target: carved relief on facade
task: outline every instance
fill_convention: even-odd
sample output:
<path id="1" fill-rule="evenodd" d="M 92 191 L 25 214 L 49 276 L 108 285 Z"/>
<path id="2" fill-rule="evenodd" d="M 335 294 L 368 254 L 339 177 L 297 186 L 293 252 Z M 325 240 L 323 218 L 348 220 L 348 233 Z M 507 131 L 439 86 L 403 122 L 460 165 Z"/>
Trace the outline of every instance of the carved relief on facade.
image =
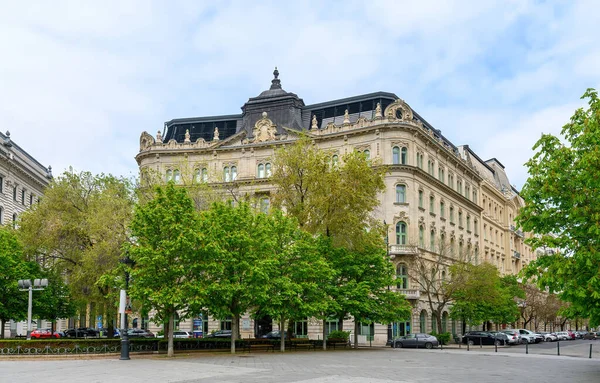
<path id="1" fill-rule="evenodd" d="M 178 145 L 176 140 L 174 139 L 170 139 L 168 143 L 167 142 L 167 147 L 170 148 L 176 148 L 177 146 Z"/>
<path id="2" fill-rule="evenodd" d="M 140 151 L 146 150 L 148 147 L 152 146 L 155 142 L 154 138 L 148 133 L 145 131 L 141 134 L 140 139 Z"/>
<path id="3" fill-rule="evenodd" d="M 194 147 L 199 148 L 204 148 L 208 146 L 208 145 L 204 139 L 203 138 L 199 138 L 195 141 L 194 146 Z"/>
<path id="4" fill-rule="evenodd" d="M 408 150 L 409 144 L 409 143 L 405 141 L 391 141 L 391 147 L 395 147 L 396 146 L 401 148 L 402 147 L 406 147 Z"/>
<path id="5" fill-rule="evenodd" d="M 413 122 L 413 113 L 411 108 L 403 100 L 399 99 L 389 105 L 385 110 L 384 114 L 387 119 L 391 121 L 399 120 L 404 121 L 408 121 Z"/>
<path id="6" fill-rule="evenodd" d="M 259 142 L 274 141 L 276 134 L 276 127 L 274 123 L 267 117 L 267 112 L 262 112 L 262 118 L 257 121 L 253 129 L 254 142 Z"/>
<path id="7" fill-rule="evenodd" d="M 399 213 L 394 216 L 394 225 L 395 225 L 399 222 L 405 222 L 408 226 L 410 223 L 410 219 L 406 212 L 404 211 L 400 211 Z"/>
<path id="8" fill-rule="evenodd" d="M 367 126 L 368 122 L 368 121 L 365 116 L 360 116 L 356 122 L 356 126 L 359 128 L 363 128 L 363 127 Z"/>

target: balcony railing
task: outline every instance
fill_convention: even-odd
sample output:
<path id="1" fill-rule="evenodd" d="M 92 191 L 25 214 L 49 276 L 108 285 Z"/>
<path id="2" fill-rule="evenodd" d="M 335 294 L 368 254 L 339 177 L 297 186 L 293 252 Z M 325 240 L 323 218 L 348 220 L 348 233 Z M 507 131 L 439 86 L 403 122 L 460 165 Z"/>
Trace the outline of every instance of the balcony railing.
<path id="1" fill-rule="evenodd" d="M 516 235 L 522 238 L 524 238 L 524 234 L 523 231 L 519 230 L 516 229 L 515 225 L 510 224 L 510 231 L 514 232 Z"/>
<path id="2" fill-rule="evenodd" d="M 515 251 L 513 253 L 514 258 L 519 259 L 521 258 L 521 254 L 519 252 Z"/>
<path id="3" fill-rule="evenodd" d="M 417 246 L 405 245 L 390 245 L 389 250 L 389 254 L 392 255 L 409 255 L 418 254 L 418 250 Z"/>
<path id="4" fill-rule="evenodd" d="M 417 289 L 398 289 L 397 291 L 405 295 L 406 299 L 413 300 L 420 299 L 420 291 Z"/>

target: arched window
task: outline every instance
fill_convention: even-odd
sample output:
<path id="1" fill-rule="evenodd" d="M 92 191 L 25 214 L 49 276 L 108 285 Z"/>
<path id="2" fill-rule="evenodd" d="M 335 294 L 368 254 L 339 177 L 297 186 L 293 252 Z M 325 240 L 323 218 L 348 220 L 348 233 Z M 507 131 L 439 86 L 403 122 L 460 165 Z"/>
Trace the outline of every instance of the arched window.
<path id="1" fill-rule="evenodd" d="M 436 231 L 432 230 L 430 232 L 430 249 L 431 251 L 435 251 L 435 232 Z"/>
<path id="2" fill-rule="evenodd" d="M 444 269 L 441 274 L 441 282 L 444 283 L 446 279 L 446 273 Z"/>
<path id="3" fill-rule="evenodd" d="M 260 178 L 264 178 L 265 176 L 265 169 L 264 164 L 259 164 L 257 168 L 257 177 Z"/>
<path id="4" fill-rule="evenodd" d="M 270 205 L 270 201 L 269 198 L 265 197 L 260 199 L 260 209 L 261 213 L 267 214 L 269 210 Z"/>
<path id="5" fill-rule="evenodd" d="M 397 287 L 399 289 L 408 289 L 408 277 L 407 268 L 405 264 L 398 264 L 397 267 L 396 271 Z"/>
<path id="6" fill-rule="evenodd" d="M 475 235 L 478 235 L 478 220 L 476 219 L 474 219 L 474 226 L 473 230 Z"/>
<path id="7" fill-rule="evenodd" d="M 237 168 L 236 166 L 232 166 L 231 169 L 231 181 L 235 181 L 237 177 Z"/>
<path id="8" fill-rule="evenodd" d="M 403 147 L 401 150 L 401 159 L 400 157 L 401 164 L 406 165 L 407 163 L 407 159 L 408 151 L 406 147 Z"/>
<path id="9" fill-rule="evenodd" d="M 366 160 L 370 160 L 370 150 L 366 149 L 368 150 L 364 150 L 363 153 Z"/>
<path id="10" fill-rule="evenodd" d="M 166 172 L 166 180 L 167 182 L 172 181 L 173 177 L 173 173 L 171 169 L 168 169 Z"/>
<path id="11" fill-rule="evenodd" d="M 336 154 L 332 156 L 332 162 L 333 166 L 337 166 L 339 161 L 339 158 L 337 154 Z"/>
<path id="12" fill-rule="evenodd" d="M 423 194 L 424 194 L 423 190 L 419 190 L 418 193 L 418 206 L 419 208 L 423 208 Z"/>
<path id="13" fill-rule="evenodd" d="M 13 224 L 13 228 L 16 229 L 17 227 L 17 215 L 15 212 L 12 217 Z"/>
<path id="14" fill-rule="evenodd" d="M 230 168 L 228 167 L 224 167 L 223 172 L 223 178 L 224 182 L 230 182 L 231 178 L 230 173 Z"/>
<path id="15" fill-rule="evenodd" d="M 469 231 L 471 230 L 471 226 L 470 223 L 471 219 L 470 216 L 467 216 L 466 219 L 466 230 Z"/>
<path id="16" fill-rule="evenodd" d="M 422 310 L 420 314 L 420 332 L 425 333 L 426 331 L 426 318 L 427 314 L 426 310 Z"/>
<path id="17" fill-rule="evenodd" d="M 419 247 L 424 248 L 424 228 L 425 227 L 421 226 L 419 228 Z"/>
<path id="18" fill-rule="evenodd" d="M 4 211 L 3 207 L 0 206 L 0 225 L 2 225 L 4 221 L 3 219 Z"/>
<path id="19" fill-rule="evenodd" d="M 445 218 L 445 203 L 442 201 L 440 201 L 440 216 L 441 218 Z"/>
<path id="20" fill-rule="evenodd" d="M 434 209 L 435 199 L 435 198 L 432 194 L 430 197 L 430 205 L 429 209 L 431 213 L 435 213 Z"/>
<path id="21" fill-rule="evenodd" d="M 432 315 L 431 322 L 432 320 L 431 327 L 431 331 L 433 332 L 437 332 L 437 318 L 438 318 L 436 313 L 432 313 Z"/>
<path id="22" fill-rule="evenodd" d="M 392 151 L 393 153 L 392 163 L 395 165 L 400 164 L 400 148 L 396 146 L 394 146 Z"/>
<path id="23" fill-rule="evenodd" d="M 396 225 L 396 244 L 401 245 L 406 245 L 407 241 L 407 227 L 405 222 L 399 221 Z"/>
<path id="24" fill-rule="evenodd" d="M 181 178 L 180 171 L 178 170 L 174 170 L 173 175 L 174 182 L 178 184 L 179 182 L 180 184 Z"/>
<path id="25" fill-rule="evenodd" d="M 454 207 L 452 206 L 450 206 L 449 211 L 449 215 L 450 223 L 454 223 Z"/>
<path id="26" fill-rule="evenodd" d="M 265 171 L 266 177 L 270 177 L 272 175 L 271 168 L 271 163 L 266 163 L 265 166 Z"/>
<path id="27" fill-rule="evenodd" d="M 17 201 L 17 186 L 14 186 L 13 189 L 13 200 L 16 201 Z"/>
<path id="28" fill-rule="evenodd" d="M 463 218 L 462 220 L 463 214 L 461 211 L 459 211 L 458 216 L 458 224 L 461 228 L 463 224 Z"/>
<path id="29" fill-rule="evenodd" d="M 396 185 L 396 202 L 399 203 L 405 203 L 406 201 L 406 186 L 404 185 Z"/>
<path id="30" fill-rule="evenodd" d="M 208 172 L 207 168 L 202 168 L 201 172 L 201 176 L 202 182 L 208 182 Z"/>
<path id="31" fill-rule="evenodd" d="M 200 183 L 201 181 L 201 173 L 200 169 L 195 169 L 194 172 L 194 182 L 196 183 Z"/>

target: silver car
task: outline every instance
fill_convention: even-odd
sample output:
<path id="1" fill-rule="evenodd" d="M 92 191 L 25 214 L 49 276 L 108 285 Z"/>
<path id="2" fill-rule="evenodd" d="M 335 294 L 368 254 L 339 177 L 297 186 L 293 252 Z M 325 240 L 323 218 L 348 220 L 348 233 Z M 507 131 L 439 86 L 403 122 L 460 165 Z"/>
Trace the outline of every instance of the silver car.
<path id="1" fill-rule="evenodd" d="M 502 330 L 501 332 L 507 335 L 508 339 L 508 344 L 511 345 L 516 345 L 521 344 L 522 340 L 520 333 L 516 330 Z"/>
<path id="2" fill-rule="evenodd" d="M 391 346 L 393 348 L 420 348 L 431 349 L 435 347 L 438 347 L 439 343 L 436 337 L 429 334 L 421 333 L 414 334 L 410 334 L 396 338 L 392 341 Z"/>

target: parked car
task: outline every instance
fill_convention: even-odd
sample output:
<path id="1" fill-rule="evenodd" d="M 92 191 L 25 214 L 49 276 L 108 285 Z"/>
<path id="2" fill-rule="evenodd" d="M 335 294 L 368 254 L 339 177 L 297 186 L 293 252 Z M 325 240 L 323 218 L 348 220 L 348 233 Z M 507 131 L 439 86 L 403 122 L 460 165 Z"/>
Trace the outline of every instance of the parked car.
<path id="1" fill-rule="evenodd" d="M 472 346 L 475 345 L 504 345 L 507 337 L 496 335 L 490 332 L 484 331 L 472 331 L 465 334 L 462 338 L 462 343 L 467 344 Z"/>
<path id="2" fill-rule="evenodd" d="M 501 332 L 494 331 L 490 331 L 490 332 L 494 337 L 502 342 L 502 345 L 506 345 L 509 344 L 509 338 L 508 334 Z"/>
<path id="3" fill-rule="evenodd" d="M 206 338 L 231 338 L 232 336 L 232 330 L 220 330 L 206 335 Z"/>
<path id="4" fill-rule="evenodd" d="M 544 341 L 547 342 L 551 342 L 559 340 L 557 339 L 559 338 L 555 335 L 557 334 L 546 332 L 541 332 L 540 334 L 544 337 Z"/>
<path id="5" fill-rule="evenodd" d="M 192 332 L 184 331 L 174 331 L 173 333 L 173 337 L 176 338 L 192 338 L 194 337 Z"/>
<path id="6" fill-rule="evenodd" d="M 520 334 L 519 331 L 515 330 L 507 329 L 509 330 L 502 330 L 503 333 L 507 335 L 508 339 L 508 344 L 511 345 L 515 345 L 520 344 L 522 343 L 522 339 Z"/>
<path id="7" fill-rule="evenodd" d="M 575 332 L 574 332 L 570 330 L 565 331 L 567 332 L 571 339 L 572 340 L 578 339 L 577 338 Z"/>
<path id="8" fill-rule="evenodd" d="M 34 339 L 56 338 L 60 338 L 60 334 L 56 333 L 54 333 L 49 329 L 36 329 L 31 332 L 31 338 Z"/>
<path id="9" fill-rule="evenodd" d="M 569 334 L 565 331 L 560 331 L 562 332 L 556 332 L 556 335 L 559 341 L 564 340 L 568 340 L 572 339 Z"/>
<path id="10" fill-rule="evenodd" d="M 592 332 L 587 332 L 583 337 L 583 339 L 589 340 L 593 340 L 598 338 L 597 337 L 596 333 Z"/>
<path id="11" fill-rule="evenodd" d="M 261 338 L 272 339 L 281 339 L 281 335 L 279 330 L 274 330 L 262 336 L 261 337 Z M 284 338 L 286 338 L 287 340 L 288 335 L 286 331 L 284 334 Z M 292 334 L 292 338 L 295 338 L 295 334 Z"/>
<path id="12" fill-rule="evenodd" d="M 64 331 L 66 337 L 75 337 L 79 338 L 98 337 L 99 334 L 95 329 L 82 327 L 82 328 L 73 329 L 69 329 Z"/>
<path id="13" fill-rule="evenodd" d="M 141 329 L 128 329 L 127 332 L 127 336 L 130 338 L 155 338 L 155 335 L 151 332 L 147 330 Z"/>
<path id="14" fill-rule="evenodd" d="M 421 333 L 417 333 L 415 334 L 410 334 L 396 338 L 392 341 L 391 346 L 393 348 L 422 348 L 431 349 L 439 346 L 439 342 L 437 338 L 429 334 Z"/>
<path id="15" fill-rule="evenodd" d="M 543 339 L 544 338 L 535 333 L 529 330 L 525 329 L 518 329 L 519 332 L 521 336 L 523 344 L 524 343 L 538 343 L 542 341 Z"/>

